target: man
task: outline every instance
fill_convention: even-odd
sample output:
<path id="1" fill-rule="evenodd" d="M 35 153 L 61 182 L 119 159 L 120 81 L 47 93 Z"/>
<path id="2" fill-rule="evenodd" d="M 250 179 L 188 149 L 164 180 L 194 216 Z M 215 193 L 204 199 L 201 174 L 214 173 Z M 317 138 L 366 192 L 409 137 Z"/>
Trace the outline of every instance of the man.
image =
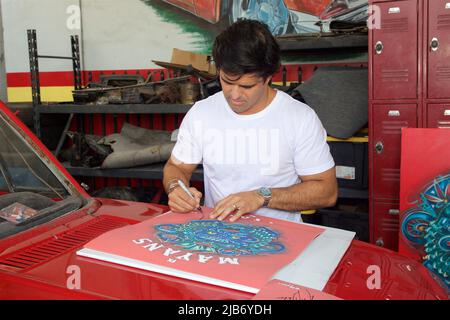
<path id="1" fill-rule="evenodd" d="M 189 188 L 195 199 L 190 198 L 177 183 L 178 178 L 188 185 L 190 178 L 199 163 L 204 163 L 205 205 L 214 209 L 209 217 L 221 220 L 234 213 L 230 221 L 235 221 L 248 212 L 301 223 L 300 210 L 321 208 L 334 205 L 337 197 L 337 185 L 333 160 L 326 142 L 326 133 L 315 112 L 306 105 L 281 92 L 270 87 L 272 76 L 280 67 L 280 53 L 279 46 L 265 24 L 251 20 L 239 20 L 224 31 L 216 38 L 213 48 L 213 58 L 219 74 L 222 91 L 195 104 L 186 115 L 181 125 L 177 141 L 170 158 L 165 166 L 163 183 L 168 194 L 170 209 L 174 212 L 189 212 L 198 207 L 202 194 L 194 188 Z"/>

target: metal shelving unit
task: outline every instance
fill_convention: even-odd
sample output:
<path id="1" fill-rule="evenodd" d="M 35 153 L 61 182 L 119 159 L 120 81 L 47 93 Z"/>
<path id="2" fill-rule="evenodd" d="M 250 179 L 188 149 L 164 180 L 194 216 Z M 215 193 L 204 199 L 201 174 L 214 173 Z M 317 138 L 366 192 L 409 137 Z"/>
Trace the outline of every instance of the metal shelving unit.
<path id="1" fill-rule="evenodd" d="M 115 104 L 99 105 L 91 104 L 93 105 L 69 104 L 62 103 L 60 104 L 40 104 L 35 107 L 35 111 L 38 115 L 46 113 L 49 114 L 65 114 L 69 113 L 84 114 L 92 114 L 96 113 L 101 114 L 179 114 L 186 114 L 193 105 L 173 104 Z"/>
<path id="2" fill-rule="evenodd" d="M 71 56 L 69 57 L 48 55 L 39 55 L 37 45 L 37 35 L 35 29 L 29 29 L 27 32 L 29 58 L 32 95 L 32 100 L 34 115 L 34 126 L 35 132 L 38 138 L 41 138 L 41 131 L 40 118 L 37 112 L 37 108 L 41 103 L 40 79 L 39 70 L 39 59 L 46 59 L 69 60 L 72 62 L 74 81 L 74 89 L 81 89 L 81 71 L 80 52 L 79 39 L 77 35 L 71 36 Z"/>
<path id="3" fill-rule="evenodd" d="M 146 166 L 137 167 L 129 168 L 107 169 L 102 169 L 99 167 L 88 168 L 84 167 L 75 167 L 71 166 L 68 162 L 64 162 L 63 165 L 71 174 L 75 176 L 98 177 L 123 178 L 150 179 L 163 179 L 163 171 L 164 163 L 158 163 Z M 192 181 L 203 181 L 203 168 L 199 167 L 199 168 L 195 170 L 192 176 Z"/>

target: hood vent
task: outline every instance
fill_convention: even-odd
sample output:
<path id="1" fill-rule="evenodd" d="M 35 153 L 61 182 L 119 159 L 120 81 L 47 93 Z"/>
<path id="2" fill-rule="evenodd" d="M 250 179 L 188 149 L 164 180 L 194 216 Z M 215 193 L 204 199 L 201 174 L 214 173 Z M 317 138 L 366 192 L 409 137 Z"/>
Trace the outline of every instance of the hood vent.
<path id="1" fill-rule="evenodd" d="M 19 271 L 26 271 L 65 253 L 81 246 L 100 235 L 108 231 L 131 224 L 131 221 L 109 216 L 100 216 L 93 220 L 85 223 L 65 232 L 59 234 L 35 244 L 4 256 L 0 258 L 0 264 L 19 269 Z"/>

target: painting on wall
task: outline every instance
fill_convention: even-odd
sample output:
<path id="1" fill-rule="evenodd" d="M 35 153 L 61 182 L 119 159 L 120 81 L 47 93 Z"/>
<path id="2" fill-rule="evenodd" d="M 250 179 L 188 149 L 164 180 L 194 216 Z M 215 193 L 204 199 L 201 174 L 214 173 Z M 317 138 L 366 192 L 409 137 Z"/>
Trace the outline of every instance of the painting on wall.
<path id="1" fill-rule="evenodd" d="M 158 8 L 161 14 L 168 15 L 172 8 L 160 6 L 162 2 L 182 10 L 191 14 L 192 18 L 191 23 L 195 25 L 202 20 L 208 22 L 211 26 L 204 31 L 206 32 L 210 31 L 215 35 L 220 32 L 224 28 L 242 18 L 258 20 L 267 24 L 269 28 L 275 36 L 287 34 L 295 34 L 317 32 L 321 31 L 324 22 L 332 18 L 352 11 L 359 8 L 367 6 L 368 0 L 142 0 L 150 6 Z"/>
<path id="2" fill-rule="evenodd" d="M 291 262 L 318 236 L 325 230 L 322 228 L 249 214 L 234 223 L 226 221 L 210 220 L 206 217 L 212 209 L 204 207 L 204 216 L 197 212 L 182 214 L 169 212 L 137 224 L 110 231 L 89 242 L 76 254 L 84 256 L 160 273 L 248 292 L 256 293 L 268 282 L 274 273 Z"/>
<path id="3" fill-rule="evenodd" d="M 434 128 L 403 128 L 402 133 L 400 202 L 400 225 L 399 252 L 423 262 L 424 266 L 430 270 L 449 290 L 450 286 L 450 221 L 450 130 Z"/>

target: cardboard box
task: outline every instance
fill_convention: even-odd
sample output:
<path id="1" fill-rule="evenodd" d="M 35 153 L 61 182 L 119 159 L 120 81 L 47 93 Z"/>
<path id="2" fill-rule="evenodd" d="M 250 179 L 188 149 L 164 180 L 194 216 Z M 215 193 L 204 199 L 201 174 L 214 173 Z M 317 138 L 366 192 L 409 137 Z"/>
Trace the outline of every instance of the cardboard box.
<path id="1" fill-rule="evenodd" d="M 175 64 L 184 65 L 192 65 L 196 69 L 213 74 L 216 74 L 215 66 L 210 55 L 200 54 L 182 50 L 174 48 L 172 54 L 171 63 Z"/>
<path id="2" fill-rule="evenodd" d="M 182 50 L 174 48 L 172 52 L 172 57 L 170 62 L 166 62 L 151 60 L 156 64 L 165 68 L 171 68 L 186 69 L 190 65 L 199 72 L 209 76 L 216 76 L 216 70 L 214 62 L 212 62 L 212 57 L 209 55 L 196 53 Z"/>

